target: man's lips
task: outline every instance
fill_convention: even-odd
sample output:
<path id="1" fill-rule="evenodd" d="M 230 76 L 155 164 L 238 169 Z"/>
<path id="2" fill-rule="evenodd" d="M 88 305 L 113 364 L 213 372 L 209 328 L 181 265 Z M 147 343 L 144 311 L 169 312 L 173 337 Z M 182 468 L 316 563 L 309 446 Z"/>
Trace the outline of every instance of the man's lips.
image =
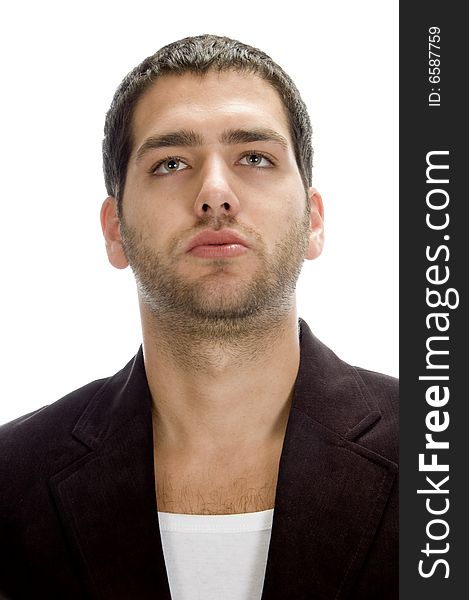
<path id="1" fill-rule="evenodd" d="M 192 238 L 189 242 L 187 246 L 186 252 L 198 257 L 207 258 L 229 258 L 239 256 L 247 251 L 248 245 L 246 241 L 238 235 L 228 230 L 222 230 L 218 231 L 210 230 L 204 230 Z"/>

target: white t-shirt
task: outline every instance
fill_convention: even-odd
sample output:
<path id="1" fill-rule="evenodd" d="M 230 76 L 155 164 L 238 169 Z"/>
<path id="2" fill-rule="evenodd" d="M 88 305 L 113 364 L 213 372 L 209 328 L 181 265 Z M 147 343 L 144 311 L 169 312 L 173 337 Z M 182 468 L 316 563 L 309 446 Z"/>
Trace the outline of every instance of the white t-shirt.
<path id="1" fill-rule="evenodd" d="M 159 523 L 172 600 L 253 600 L 260 600 L 263 587 L 274 509 L 264 511 L 240 514 L 220 515 L 195 515 L 158 512 Z"/>

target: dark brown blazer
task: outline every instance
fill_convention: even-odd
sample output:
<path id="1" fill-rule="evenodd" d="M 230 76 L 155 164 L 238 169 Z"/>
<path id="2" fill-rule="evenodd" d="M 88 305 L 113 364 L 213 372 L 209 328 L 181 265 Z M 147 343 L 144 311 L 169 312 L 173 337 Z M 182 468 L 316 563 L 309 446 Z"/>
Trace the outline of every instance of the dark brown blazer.
<path id="1" fill-rule="evenodd" d="M 0 427 L 0 597 L 12 599 L 49 599 L 170 600 L 170 594 L 159 530 L 154 478 L 151 403 L 141 348 L 135 358 L 115 376 L 91 383 L 47 407 Z M 349 366 L 314 337 L 305 323 L 301 322 L 301 360 L 280 461 L 273 522 L 262 600 L 378 600 L 398 599 L 397 381 L 390 377 Z"/>

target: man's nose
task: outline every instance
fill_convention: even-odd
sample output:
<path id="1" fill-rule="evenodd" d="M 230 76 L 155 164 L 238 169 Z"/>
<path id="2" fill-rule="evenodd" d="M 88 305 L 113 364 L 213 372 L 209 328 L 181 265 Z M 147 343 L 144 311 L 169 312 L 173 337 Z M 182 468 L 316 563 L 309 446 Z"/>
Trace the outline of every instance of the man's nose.
<path id="1" fill-rule="evenodd" d="M 214 216 L 227 215 L 234 216 L 239 212 L 240 204 L 237 196 L 232 187 L 232 178 L 228 167 L 221 158 L 213 158 L 207 161 L 201 172 L 201 185 L 195 201 L 194 209 L 199 218 L 203 218 L 209 216 Z"/>

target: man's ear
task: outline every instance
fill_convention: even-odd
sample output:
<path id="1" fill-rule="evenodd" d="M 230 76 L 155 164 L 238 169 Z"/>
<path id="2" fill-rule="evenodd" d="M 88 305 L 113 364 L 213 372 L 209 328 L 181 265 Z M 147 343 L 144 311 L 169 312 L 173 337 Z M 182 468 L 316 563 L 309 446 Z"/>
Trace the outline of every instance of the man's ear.
<path id="1" fill-rule="evenodd" d="M 324 209 L 321 195 L 319 193 L 316 189 L 310 188 L 308 193 L 310 205 L 310 230 L 308 247 L 306 255 L 306 258 L 310 260 L 317 258 L 321 254 L 324 243 Z"/>
<path id="2" fill-rule="evenodd" d="M 115 268 L 122 269 L 126 268 L 129 264 L 124 251 L 121 238 L 120 223 L 117 211 L 117 200 L 113 197 L 109 195 L 103 203 L 100 215 L 103 234 L 105 239 L 106 249 L 109 261 Z"/>

